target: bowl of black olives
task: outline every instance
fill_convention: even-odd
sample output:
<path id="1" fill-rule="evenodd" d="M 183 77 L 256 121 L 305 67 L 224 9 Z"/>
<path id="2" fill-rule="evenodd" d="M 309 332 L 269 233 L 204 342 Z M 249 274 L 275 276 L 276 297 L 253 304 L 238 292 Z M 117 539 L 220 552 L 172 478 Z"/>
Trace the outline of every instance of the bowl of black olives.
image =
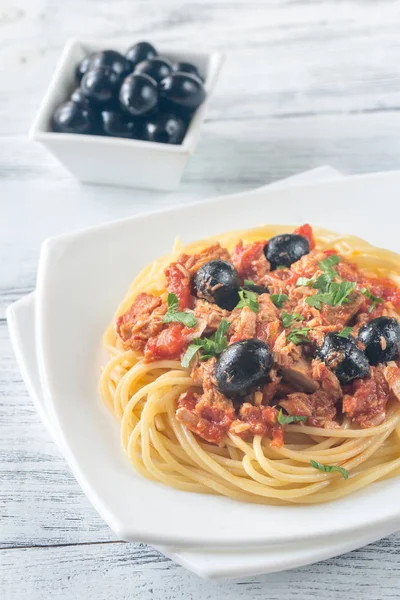
<path id="1" fill-rule="evenodd" d="M 31 138 L 42 143 L 81 181 L 170 191 L 178 187 L 187 160 L 197 143 L 208 100 L 216 82 L 223 60 L 221 53 L 177 52 L 159 48 L 147 41 L 138 41 L 127 47 L 110 48 L 104 44 L 71 40 L 66 45 L 49 88 L 41 105 L 31 130 Z"/>

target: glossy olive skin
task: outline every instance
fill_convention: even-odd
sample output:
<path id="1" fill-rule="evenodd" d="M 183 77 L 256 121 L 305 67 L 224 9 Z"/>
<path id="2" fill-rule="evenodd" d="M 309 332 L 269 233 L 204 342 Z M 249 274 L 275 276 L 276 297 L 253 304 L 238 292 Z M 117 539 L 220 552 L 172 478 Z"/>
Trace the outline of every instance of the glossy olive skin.
<path id="1" fill-rule="evenodd" d="M 105 50 L 91 55 L 90 66 L 90 70 L 100 68 L 110 68 L 117 74 L 122 78 L 126 76 L 131 72 L 132 68 L 131 64 L 123 55 L 116 51 L 112 50 Z"/>
<path id="2" fill-rule="evenodd" d="M 150 43 L 143 41 L 136 44 L 129 48 L 125 55 L 125 57 L 131 62 L 132 69 L 139 63 L 145 60 L 150 59 L 156 57 L 158 53 L 154 47 Z"/>
<path id="3" fill-rule="evenodd" d="M 140 62 L 135 68 L 135 73 L 143 73 L 148 75 L 154 79 L 158 83 L 170 74 L 172 70 L 172 64 L 168 61 L 160 57 L 156 57 Z"/>
<path id="4" fill-rule="evenodd" d="M 289 267 L 303 256 L 310 252 L 310 248 L 309 241 L 303 236 L 295 234 L 281 234 L 270 239 L 264 250 L 265 255 L 271 266 L 271 270 L 275 270 L 279 266 Z"/>
<path id="5" fill-rule="evenodd" d="M 69 101 L 60 105 L 53 114 L 51 126 L 53 131 L 63 133 L 88 134 L 94 134 L 98 133 L 98 125 L 96 116 L 91 107 L 80 104 L 70 101 Z"/>
<path id="6" fill-rule="evenodd" d="M 141 135 L 141 123 L 125 114 L 120 111 L 102 111 L 101 115 L 102 119 L 102 131 L 105 135 L 109 136 L 133 139 L 140 139 Z"/>
<path id="7" fill-rule="evenodd" d="M 256 339 L 247 339 L 232 344 L 222 352 L 217 361 L 214 374 L 219 391 L 229 397 L 236 398 L 246 395 L 252 388 L 266 381 L 270 372 L 273 362 L 272 354 L 268 346 L 260 340 Z"/>
<path id="8" fill-rule="evenodd" d="M 71 101 L 76 103 L 81 104 L 88 106 L 90 103 L 89 99 L 83 94 L 82 89 L 79 87 L 75 89 L 71 95 L 70 99 Z"/>
<path id="9" fill-rule="evenodd" d="M 172 113 L 162 114 L 164 113 L 159 113 L 150 118 L 146 119 L 143 128 L 143 139 L 154 142 L 170 144 L 181 144 L 185 135 L 187 126 L 185 120 Z"/>
<path id="10" fill-rule="evenodd" d="M 79 83 L 85 74 L 90 70 L 93 54 L 86 56 L 77 66 L 75 72 L 77 82 Z"/>
<path id="11" fill-rule="evenodd" d="M 194 289 L 197 296 L 217 305 L 224 309 L 233 310 L 239 301 L 239 293 L 240 281 L 239 276 L 235 268 L 227 262 L 222 260 L 216 260 L 203 264 L 197 272 L 194 279 Z"/>
<path id="12" fill-rule="evenodd" d="M 320 358 L 336 375 L 341 384 L 346 384 L 357 378 L 362 378 L 368 376 L 370 372 L 369 362 L 364 352 L 358 347 L 354 338 L 350 337 L 348 338 L 342 337 L 334 333 L 328 333 L 325 337 L 324 342 L 318 353 Z"/>
<path id="13" fill-rule="evenodd" d="M 194 75 L 203 81 L 203 79 L 200 74 L 196 66 L 190 63 L 184 62 L 179 62 L 174 64 L 173 63 L 172 70 L 175 72 L 181 72 L 188 73 Z"/>
<path id="14" fill-rule="evenodd" d="M 176 73 L 172 73 L 163 79 L 160 83 L 160 95 L 170 102 L 179 106 L 191 109 L 195 109 L 204 101 L 206 93 L 202 82 L 199 78 L 187 73 L 178 72 Z"/>
<path id="15" fill-rule="evenodd" d="M 119 98 L 120 103 L 123 109 L 133 116 L 140 116 L 145 114 L 152 110 L 156 105 L 158 101 L 158 94 L 156 81 L 147 75 L 138 73 L 134 73 L 126 78 L 123 82 L 120 89 Z"/>
<path id="16" fill-rule="evenodd" d="M 81 89 L 83 94 L 94 103 L 99 106 L 108 106 L 115 100 L 118 90 L 120 82 L 120 78 L 109 66 L 104 68 L 98 68 L 93 70 L 89 70 L 84 76 L 81 82 Z"/>
<path id="17" fill-rule="evenodd" d="M 400 354 L 400 325 L 397 319 L 382 316 L 372 320 L 361 328 L 359 332 L 358 339 L 365 345 L 365 353 L 371 365 L 375 365 L 379 363 L 395 360 Z"/>

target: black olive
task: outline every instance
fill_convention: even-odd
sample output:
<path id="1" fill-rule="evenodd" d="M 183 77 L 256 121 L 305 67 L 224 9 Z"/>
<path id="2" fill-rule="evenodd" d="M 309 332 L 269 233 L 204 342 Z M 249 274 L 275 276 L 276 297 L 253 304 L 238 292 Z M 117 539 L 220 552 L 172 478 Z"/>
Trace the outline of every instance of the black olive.
<path id="1" fill-rule="evenodd" d="M 249 392 L 251 388 L 267 380 L 273 361 L 272 354 L 268 346 L 260 340 L 256 339 L 248 339 L 234 343 L 226 348 L 219 357 L 217 361 L 214 374 L 219 391 L 228 396 L 235 397 L 244 395 Z"/>
<path id="2" fill-rule="evenodd" d="M 179 62 L 174 64 L 173 63 L 172 70 L 175 72 L 182 72 L 189 73 L 196 76 L 197 77 L 202 80 L 203 80 L 196 66 L 190 63 L 184 62 Z"/>
<path id="3" fill-rule="evenodd" d="M 132 69 L 139 63 L 143 61 L 157 56 L 157 51 L 150 43 L 143 41 L 136 44 L 129 48 L 125 55 L 126 58 L 130 61 L 132 65 Z"/>
<path id="4" fill-rule="evenodd" d="M 141 73 L 146 74 L 153 78 L 158 83 L 163 79 L 170 74 L 172 70 L 172 66 L 170 62 L 160 57 L 156 57 L 140 62 L 135 68 L 135 73 Z"/>
<path id="5" fill-rule="evenodd" d="M 85 96 L 99 106 L 105 107 L 110 105 L 114 101 L 119 89 L 120 79 L 119 75 L 109 67 L 102 67 L 97 69 L 89 70 L 83 77 L 81 84 L 82 91 Z"/>
<path id="6" fill-rule="evenodd" d="M 75 73 L 76 75 L 77 82 L 79 83 L 85 74 L 90 70 L 93 54 L 87 56 L 77 65 Z"/>
<path id="7" fill-rule="evenodd" d="M 156 106 L 158 99 L 157 85 L 156 81 L 147 75 L 138 73 L 130 75 L 123 81 L 120 91 L 119 98 L 122 107 L 129 113 L 134 116 L 139 116 L 147 113 Z"/>
<path id="8" fill-rule="evenodd" d="M 141 123 L 125 114 L 120 111 L 102 111 L 101 115 L 102 117 L 102 128 L 105 135 L 116 137 L 135 139 L 139 139 L 141 136 Z"/>
<path id="9" fill-rule="evenodd" d="M 240 281 L 239 276 L 235 268 L 227 262 L 222 260 L 215 260 L 206 263 L 200 267 L 195 276 L 194 281 L 194 286 L 197 297 L 202 298 L 212 303 L 215 303 L 223 309 L 233 310 L 239 301 L 239 293 Z"/>
<path id="10" fill-rule="evenodd" d="M 341 384 L 345 384 L 357 378 L 362 378 L 369 375 L 370 370 L 368 360 L 363 351 L 358 347 L 354 338 L 350 337 L 348 338 L 342 337 L 334 333 L 329 333 L 324 337 L 324 342 L 318 353 L 320 357 L 331 370 L 335 373 Z"/>
<path id="11" fill-rule="evenodd" d="M 372 320 L 361 328 L 359 332 L 358 338 L 365 346 L 365 353 L 371 365 L 375 365 L 378 363 L 387 362 L 396 359 L 400 353 L 400 325 L 396 318 L 383 317 L 379 317 Z"/>
<path id="12" fill-rule="evenodd" d="M 160 94 L 170 102 L 177 105 L 192 109 L 196 108 L 205 100 L 205 90 L 202 81 L 196 77 L 187 73 L 178 72 L 176 73 L 172 73 L 163 79 L 160 83 Z"/>
<path id="13" fill-rule="evenodd" d="M 97 117 L 93 110 L 90 106 L 87 106 L 70 101 L 68 101 L 60 105 L 54 112 L 51 125 L 52 131 L 64 133 L 87 134 L 94 134 L 98 133 L 98 128 Z"/>
<path id="14" fill-rule="evenodd" d="M 75 89 L 71 95 L 70 100 L 73 102 L 84 105 L 88 106 L 90 103 L 89 99 L 83 94 L 82 89 L 79 87 Z"/>
<path id="15" fill-rule="evenodd" d="M 158 114 L 151 118 L 146 119 L 143 129 L 143 139 L 154 142 L 173 144 L 181 144 L 186 131 L 187 126 L 185 121 L 176 115 L 170 113 L 168 114 Z"/>
<path id="16" fill-rule="evenodd" d="M 269 293 L 269 290 L 265 287 L 260 285 L 252 284 L 246 284 L 242 286 L 245 290 L 253 292 L 260 295 L 262 294 Z"/>
<path id="17" fill-rule="evenodd" d="M 132 68 L 131 63 L 123 55 L 116 51 L 112 50 L 105 50 L 91 55 L 90 60 L 90 70 L 98 68 L 102 68 L 106 67 L 110 68 L 122 78 L 126 76 L 131 72 Z"/>
<path id="18" fill-rule="evenodd" d="M 304 255 L 308 254 L 310 251 L 309 241 L 303 236 L 295 234 L 281 234 L 270 239 L 264 250 L 265 255 L 271 266 L 271 270 L 274 270 L 281 265 L 286 267 L 290 267 L 292 263 L 296 262 Z"/>

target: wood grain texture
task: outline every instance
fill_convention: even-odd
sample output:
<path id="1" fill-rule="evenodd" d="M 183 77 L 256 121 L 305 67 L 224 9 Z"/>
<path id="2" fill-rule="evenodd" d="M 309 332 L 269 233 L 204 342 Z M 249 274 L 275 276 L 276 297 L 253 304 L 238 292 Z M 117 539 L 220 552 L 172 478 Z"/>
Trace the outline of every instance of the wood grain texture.
<path id="1" fill-rule="evenodd" d="M 284 573 L 219 584 L 203 582 L 144 544 L 120 544 L 89 504 L 39 420 L 23 384 L 9 342 L 4 318 L 6 306 L 34 288 L 41 241 L 48 236 L 157 208 L 203 199 L 209 196 L 245 190 L 326 163 L 348 173 L 395 169 L 400 165 L 400 0 L 213 0 L 194 1 L 168 0 L 67 0 L 1 0 L 0 11 L 0 465 L 0 598 L 110 599 L 115 598 L 198 600 L 230 599 L 312 600 L 323 597 L 329 600 L 387 599 L 400 597 L 399 534 L 339 558 Z M 150 39 L 160 47 L 219 49 L 228 57 L 202 130 L 202 138 L 176 195 L 78 184 L 45 150 L 27 140 L 27 131 L 67 37 L 108 39 L 110 47 L 117 40 L 127 46 L 138 39 Z"/>

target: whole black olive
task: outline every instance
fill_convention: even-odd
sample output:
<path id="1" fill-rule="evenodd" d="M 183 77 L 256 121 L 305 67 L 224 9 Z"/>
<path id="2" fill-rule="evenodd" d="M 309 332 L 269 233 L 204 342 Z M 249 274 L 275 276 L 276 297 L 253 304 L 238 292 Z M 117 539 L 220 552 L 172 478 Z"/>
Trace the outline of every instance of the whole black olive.
<path id="1" fill-rule="evenodd" d="M 239 301 L 239 294 L 240 280 L 237 272 L 235 268 L 227 262 L 222 260 L 215 260 L 206 263 L 200 267 L 195 276 L 194 281 L 194 286 L 197 297 L 202 298 L 212 303 L 215 303 L 222 308 L 229 310 L 233 310 Z"/>
<path id="2" fill-rule="evenodd" d="M 247 339 L 232 344 L 222 352 L 217 361 L 214 374 L 219 391 L 228 396 L 235 397 L 242 396 L 249 392 L 251 388 L 267 380 L 273 361 L 272 353 L 267 345 L 259 339 Z"/>
<path id="3" fill-rule="evenodd" d="M 157 51 L 150 43 L 143 41 L 136 44 L 129 48 L 125 55 L 125 56 L 131 63 L 133 68 L 139 63 L 143 61 L 157 56 Z"/>
<path id="4" fill-rule="evenodd" d="M 281 234 L 270 239 L 264 250 L 265 255 L 271 266 L 271 270 L 275 270 L 280 265 L 287 267 L 290 267 L 292 263 L 296 262 L 304 255 L 308 254 L 310 251 L 309 241 L 303 236 L 295 234 Z"/>
<path id="5" fill-rule="evenodd" d="M 83 58 L 83 60 L 77 65 L 75 73 L 77 82 L 79 83 L 84 75 L 90 70 L 93 54 L 92 54 Z"/>
<path id="6" fill-rule="evenodd" d="M 176 73 L 172 73 L 163 79 L 160 83 L 160 95 L 165 98 L 170 102 L 177 105 L 192 109 L 196 108 L 204 101 L 206 93 L 202 82 L 199 78 L 187 73 L 178 72 Z"/>
<path id="7" fill-rule="evenodd" d="M 90 106 L 87 106 L 70 101 L 68 101 L 60 105 L 54 112 L 51 125 L 52 131 L 64 133 L 87 134 L 96 134 L 98 131 L 96 115 Z"/>
<path id="8" fill-rule="evenodd" d="M 174 114 L 170 113 L 164 114 L 160 113 L 151 118 L 146 119 L 143 129 L 143 139 L 154 142 L 173 144 L 181 144 L 186 131 L 186 122 L 181 118 Z"/>
<path id="9" fill-rule="evenodd" d="M 370 370 L 368 360 L 363 351 L 358 347 L 354 338 L 348 338 L 342 337 L 334 333 L 329 333 L 324 337 L 324 342 L 318 353 L 320 357 L 331 370 L 335 373 L 341 384 L 345 384 L 357 378 L 362 378 L 369 375 Z"/>
<path id="10" fill-rule="evenodd" d="M 365 346 L 365 353 L 371 365 L 375 365 L 378 363 L 387 362 L 396 359 L 400 354 L 400 325 L 396 318 L 383 317 L 379 317 L 372 320 L 361 328 L 359 332 L 358 338 Z"/>
<path id="11" fill-rule="evenodd" d="M 121 79 L 110 67 L 103 67 L 92 70 L 89 70 L 84 76 L 81 82 L 81 88 L 84 95 L 90 100 L 99 106 L 108 106 L 115 100 Z"/>
<path id="12" fill-rule="evenodd" d="M 129 113 L 134 116 L 138 116 L 143 115 L 155 107 L 158 101 L 158 94 L 156 81 L 147 75 L 138 73 L 130 75 L 123 81 L 120 91 L 119 98 L 121 106 Z"/>
<path id="13" fill-rule="evenodd" d="M 79 87 L 75 89 L 71 95 L 70 99 L 71 101 L 76 103 L 81 104 L 88 106 L 90 103 L 89 99 L 83 94 L 82 89 Z"/>
<path id="14" fill-rule="evenodd" d="M 131 63 L 123 55 L 116 51 L 112 50 L 105 50 L 91 55 L 90 59 L 90 70 L 107 67 L 110 68 L 122 78 L 126 76 L 131 72 L 132 68 Z"/>
<path id="15" fill-rule="evenodd" d="M 116 137 L 135 139 L 139 139 L 141 136 L 141 123 L 125 114 L 120 111 L 102 111 L 101 115 L 102 117 L 102 129 L 105 135 Z"/>
<path id="16" fill-rule="evenodd" d="M 135 73 L 141 73 L 146 74 L 153 78 L 158 83 L 163 79 L 170 74 L 172 70 L 172 66 L 170 62 L 160 57 L 156 57 L 140 62 L 135 68 Z"/>
<path id="17" fill-rule="evenodd" d="M 197 77 L 202 80 L 203 80 L 196 66 L 190 63 L 184 62 L 179 62 L 174 64 L 173 63 L 172 70 L 175 72 L 180 72 L 189 73 L 196 76 Z"/>

